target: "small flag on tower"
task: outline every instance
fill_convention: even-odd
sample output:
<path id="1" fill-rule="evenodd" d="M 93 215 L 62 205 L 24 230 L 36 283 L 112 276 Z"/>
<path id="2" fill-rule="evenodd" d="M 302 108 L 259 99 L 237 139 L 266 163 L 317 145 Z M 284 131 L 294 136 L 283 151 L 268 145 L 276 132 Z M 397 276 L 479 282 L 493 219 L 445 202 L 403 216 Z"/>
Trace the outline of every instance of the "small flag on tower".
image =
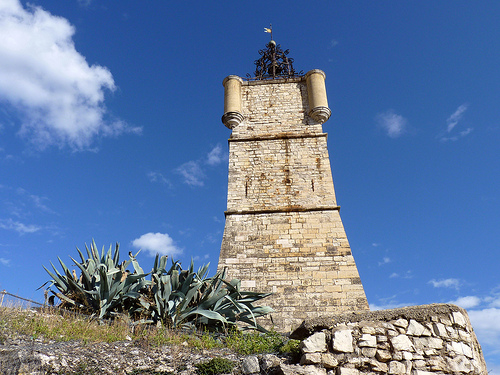
<path id="1" fill-rule="evenodd" d="M 268 28 L 264 28 L 265 32 L 268 33 L 272 33 L 272 30 Z"/>

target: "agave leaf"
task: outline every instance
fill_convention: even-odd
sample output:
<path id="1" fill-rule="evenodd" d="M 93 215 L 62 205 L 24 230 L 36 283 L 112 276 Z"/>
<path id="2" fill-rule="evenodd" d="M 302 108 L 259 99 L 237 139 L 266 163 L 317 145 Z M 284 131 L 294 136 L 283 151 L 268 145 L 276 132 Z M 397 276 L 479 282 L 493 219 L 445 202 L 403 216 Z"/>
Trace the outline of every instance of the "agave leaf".
<path id="1" fill-rule="evenodd" d="M 76 247 L 77 250 L 80 256 L 82 264 L 83 263 L 85 263 L 86 259 L 84 257 L 82 253 L 78 247 Z"/>
<path id="2" fill-rule="evenodd" d="M 181 288 L 181 292 L 185 295 L 186 295 L 188 291 L 192 286 L 192 282 L 195 276 L 195 274 L 194 273 L 190 273 L 186 278 L 182 284 Z"/>
<path id="3" fill-rule="evenodd" d="M 106 275 L 106 270 L 102 267 L 100 267 L 99 270 L 100 282 L 100 286 L 99 290 L 100 298 L 101 300 L 105 300 L 108 298 L 109 294 L 109 286 L 108 281 Z"/>
<path id="4" fill-rule="evenodd" d="M 144 274 L 144 272 L 135 258 L 132 258 L 132 264 L 136 273 L 139 274 Z"/>
<path id="5" fill-rule="evenodd" d="M 153 266 L 153 272 L 157 272 L 158 268 L 158 266 L 159 254 L 157 253 L 155 257 L 155 258 Z"/>
<path id="6" fill-rule="evenodd" d="M 182 322 L 191 316 L 196 315 L 201 315 L 206 317 L 209 319 L 215 320 L 227 325 L 227 321 L 225 317 L 218 313 L 214 311 L 201 309 L 197 308 L 186 313 L 182 314 L 179 315 L 178 323 Z"/>
<path id="7" fill-rule="evenodd" d="M 270 332 L 260 325 L 256 323 L 254 323 L 254 321 L 245 317 L 241 317 L 240 322 L 242 322 L 247 323 L 250 327 L 251 328 L 246 328 L 246 327 L 243 329 L 255 329 L 261 332 L 265 333 Z"/>
<path id="8" fill-rule="evenodd" d="M 91 289 L 91 277 L 86 268 L 81 264 L 77 262 L 72 258 L 71 258 L 75 263 L 75 264 L 81 271 L 83 276 L 82 278 L 86 289 Z"/>
<path id="9" fill-rule="evenodd" d="M 177 290 L 179 286 L 179 272 L 177 269 L 173 269 L 171 275 L 171 282 L 172 288 L 173 290 Z"/>
<path id="10" fill-rule="evenodd" d="M 64 293 L 67 292 L 68 288 L 68 286 L 66 282 L 64 282 L 61 274 L 61 278 L 57 276 L 46 268 L 44 265 L 43 267 L 46 271 L 52 278 L 55 286 L 62 292 Z"/>
<path id="11" fill-rule="evenodd" d="M 54 293 L 53 291 L 54 295 L 55 295 L 60 299 L 70 303 L 71 304 L 76 305 L 75 301 L 74 301 L 63 294 L 61 293 Z"/>
<path id="12" fill-rule="evenodd" d="M 159 269 L 162 272 L 166 272 L 166 265 L 168 257 L 169 256 L 163 256 L 160 258 Z"/>
<path id="13" fill-rule="evenodd" d="M 90 249 L 89 251 L 89 248 L 85 242 L 85 246 L 88 256 L 88 258 L 91 259 L 93 258 L 93 254 L 92 253 Z"/>
<path id="14" fill-rule="evenodd" d="M 115 245 L 115 250 L 113 259 L 115 266 L 119 264 L 119 244 L 118 241 Z"/>
<path id="15" fill-rule="evenodd" d="M 205 276 L 208 271 L 208 270 L 210 263 L 208 263 L 199 268 L 197 273 L 198 277 L 202 280 L 204 280 Z"/>
<path id="16" fill-rule="evenodd" d="M 58 257 L 59 262 L 62 268 L 64 273 L 67 273 L 65 272 L 69 269 L 68 268 L 60 258 Z"/>

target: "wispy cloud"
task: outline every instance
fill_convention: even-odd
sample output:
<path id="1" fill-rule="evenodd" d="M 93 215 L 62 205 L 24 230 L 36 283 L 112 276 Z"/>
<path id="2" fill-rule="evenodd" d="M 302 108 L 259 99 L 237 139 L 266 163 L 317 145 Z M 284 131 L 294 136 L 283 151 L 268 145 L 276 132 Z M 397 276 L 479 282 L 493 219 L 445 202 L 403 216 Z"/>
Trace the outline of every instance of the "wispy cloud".
<path id="1" fill-rule="evenodd" d="M 105 120 L 107 110 L 104 104 L 105 93 L 114 91 L 116 86 L 111 73 L 107 68 L 97 65 L 89 65 L 84 57 L 76 50 L 73 39 L 75 28 L 64 18 L 53 15 L 39 7 L 30 5 L 25 9 L 19 0 L 9 0 L 0 3 L 0 81 L 0 98 L 14 108 L 21 124 L 19 134 L 40 149 L 53 145 L 61 147 L 68 146 L 76 150 L 89 149 L 96 136 L 114 136 L 127 132 L 139 133 L 142 129 L 130 127 L 121 120 Z"/>
<path id="2" fill-rule="evenodd" d="M 190 161 L 183 164 L 176 169 L 176 172 L 182 175 L 186 184 L 193 186 L 204 186 L 204 180 L 206 176 L 203 171 L 201 167 L 199 162 L 195 161 Z"/>
<path id="3" fill-rule="evenodd" d="M 203 186 L 206 176 L 204 165 L 215 166 L 223 162 L 228 156 L 224 157 L 222 148 L 220 145 L 216 145 L 206 156 L 206 158 L 196 160 L 192 160 L 185 163 L 175 169 L 175 173 L 176 172 L 184 177 L 184 183 L 193 186 Z"/>
<path id="4" fill-rule="evenodd" d="M 387 264 L 391 262 L 391 259 L 388 257 L 383 257 L 382 261 L 379 261 L 378 264 L 379 266 Z"/>
<path id="5" fill-rule="evenodd" d="M 152 171 L 147 173 L 147 176 L 150 181 L 151 182 L 155 183 L 159 183 L 165 185 L 169 187 L 172 187 L 172 184 L 162 173 L 154 171 Z"/>
<path id="6" fill-rule="evenodd" d="M 446 123 L 446 131 L 438 136 L 439 139 L 444 142 L 449 141 L 456 141 L 460 138 L 465 137 L 473 131 L 473 127 L 468 127 L 468 128 L 457 133 L 453 131 L 455 128 L 462 119 L 466 110 L 468 109 L 468 104 L 463 104 L 458 107 L 456 111 L 447 118 Z"/>
<path id="7" fill-rule="evenodd" d="M 22 235 L 29 233 L 33 233 L 37 232 L 42 229 L 40 226 L 34 225 L 27 225 L 18 221 L 15 221 L 10 218 L 8 219 L 4 219 L 0 220 L 0 229 L 15 231 Z"/>
<path id="8" fill-rule="evenodd" d="M 45 204 L 50 200 L 46 197 L 38 196 L 39 195 L 32 194 L 23 188 L 20 187 L 16 189 L 17 194 L 31 201 L 32 204 L 38 209 L 47 213 L 49 213 L 54 214 L 55 212 Z"/>
<path id="9" fill-rule="evenodd" d="M 450 288 L 459 289 L 459 288 L 461 284 L 460 280 L 453 278 L 449 278 L 447 279 L 437 280 L 433 279 L 428 282 L 430 284 L 434 287 L 439 288 L 443 287 L 446 288 Z"/>
<path id="10" fill-rule="evenodd" d="M 222 147 L 220 145 L 216 145 L 207 155 L 207 164 L 213 166 L 219 164 L 223 161 Z"/>
<path id="11" fill-rule="evenodd" d="M 400 137 L 402 135 L 408 130 L 408 122 L 403 116 L 396 114 L 393 110 L 389 110 L 383 113 L 379 113 L 376 117 L 376 120 L 379 126 L 386 132 L 389 137 L 394 138 Z"/>
<path id="12" fill-rule="evenodd" d="M 150 256 L 156 256 L 156 254 L 174 256 L 182 253 L 182 249 L 178 247 L 170 236 L 166 233 L 157 233 L 149 232 L 132 241 L 132 245 L 136 248 L 146 251 Z"/>
<path id="13" fill-rule="evenodd" d="M 475 296 L 466 296 L 464 297 L 460 297 L 456 300 L 450 301 L 448 303 L 457 305 L 465 309 L 469 309 L 477 306 L 481 303 L 481 299 L 479 297 Z"/>
<path id="14" fill-rule="evenodd" d="M 5 266 L 9 266 L 10 264 L 10 259 L 0 258 L 0 264 L 1 264 Z"/>
<path id="15" fill-rule="evenodd" d="M 391 273 L 392 274 L 388 277 L 391 278 L 396 278 L 411 279 L 414 277 L 413 272 L 410 270 L 407 271 L 403 273 L 403 274 L 395 272 Z"/>
<path id="16" fill-rule="evenodd" d="M 455 127 L 461 119 L 462 118 L 465 111 L 467 110 L 468 106 L 467 104 L 461 104 L 453 114 L 449 116 L 450 117 L 446 120 L 447 126 L 447 132 L 450 133 Z"/>

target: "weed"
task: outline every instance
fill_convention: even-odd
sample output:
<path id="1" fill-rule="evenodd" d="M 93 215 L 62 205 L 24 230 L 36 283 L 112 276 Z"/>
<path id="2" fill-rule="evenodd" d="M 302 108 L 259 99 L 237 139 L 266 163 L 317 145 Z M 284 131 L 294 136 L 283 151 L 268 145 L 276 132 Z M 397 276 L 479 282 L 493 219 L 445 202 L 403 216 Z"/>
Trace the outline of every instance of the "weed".
<path id="1" fill-rule="evenodd" d="M 285 339 L 282 335 L 275 331 L 271 331 L 264 334 L 256 333 L 244 333 L 237 331 L 233 331 L 225 340 L 227 346 L 231 349 L 240 354 L 247 355 L 261 353 L 271 353 L 278 352 L 280 347 L 283 345 Z"/>
<path id="2" fill-rule="evenodd" d="M 208 361 L 199 363 L 194 366 L 198 369 L 196 371 L 198 375 L 210 375 L 227 374 L 231 372 L 235 366 L 235 363 L 225 358 L 216 357 Z"/>

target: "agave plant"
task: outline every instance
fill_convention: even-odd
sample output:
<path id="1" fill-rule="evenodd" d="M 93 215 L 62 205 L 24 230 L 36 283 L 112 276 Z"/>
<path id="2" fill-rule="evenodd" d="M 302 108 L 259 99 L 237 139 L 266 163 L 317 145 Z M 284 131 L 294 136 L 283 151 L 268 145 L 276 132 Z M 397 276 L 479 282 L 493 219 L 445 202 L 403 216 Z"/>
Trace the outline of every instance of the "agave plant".
<path id="1" fill-rule="evenodd" d="M 241 282 L 236 279 L 229 282 L 225 279 L 227 273 L 226 269 L 209 278 L 206 277 L 209 265 L 204 265 L 195 272 L 193 260 L 187 270 L 182 270 L 181 263 L 172 261 L 170 268 L 166 270 L 167 256 L 156 256 L 152 270 L 147 273 L 141 268 L 134 255 L 129 252 L 129 259 L 120 263 L 119 256 L 119 244 L 115 246 L 114 253 L 111 245 L 107 253 L 103 247 L 100 254 L 93 240 L 89 249 L 86 244 L 87 259 L 77 247 L 81 262 L 71 258 L 80 271 L 79 277 L 58 258 L 64 272 L 60 273 L 52 263 L 53 272 L 44 267 L 52 279 L 43 285 L 50 283 L 48 288 L 53 294 L 49 300 L 53 302 L 55 295 L 61 300 L 60 307 L 95 315 L 100 319 L 112 317 L 119 313 L 127 313 L 136 323 L 162 323 L 172 328 L 187 327 L 203 327 L 213 330 L 225 329 L 229 326 L 250 328 L 265 331 L 257 322 L 256 318 L 267 314 L 273 310 L 266 306 L 254 306 L 253 303 L 271 294 L 244 291 L 240 290 Z M 133 274 L 126 269 L 133 265 Z M 50 289 L 54 285 L 56 291 Z"/>
<path id="2" fill-rule="evenodd" d="M 54 296 L 58 297 L 61 301 L 60 307 L 71 309 L 90 314 L 96 314 L 99 319 L 110 317 L 123 311 L 123 304 L 126 298 L 135 297 L 140 290 L 146 287 L 149 283 L 144 272 L 132 254 L 129 260 L 119 263 L 119 246 L 117 242 L 113 254 L 111 245 L 107 253 L 103 247 L 100 255 L 94 240 L 89 247 L 85 245 L 88 258 L 85 258 L 81 251 L 77 248 L 81 261 L 79 262 L 71 257 L 74 263 L 81 270 L 78 278 L 75 271 L 70 272 L 68 268 L 60 258 L 57 258 L 63 270 L 61 274 L 51 262 L 54 273 L 45 268 L 52 279 L 39 288 L 49 283 L 48 289 L 54 286 L 58 291 L 49 290 L 54 295 L 48 300 L 53 304 Z M 132 263 L 135 271 L 132 275 L 126 268 Z"/>
<path id="3" fill-rule="evenodd" d="M 202 266 L 195 273 L 193 260 L 187 270 L 182 270 L 179 262 L 174 262 L 167 272 L 164 267 L 168 258 L 162 257 L 159 261 L 157 255 L 152 272 L 152 283 L 149 292 L 149 301 L 155 300 L 150 305 L 151 317 L 153 321 L 161 321 L 172 328 L 202 326 L 209 329 L 216 330 L 225 329 L 229 326 L 249 328 L 264 331 L 266 330 L 257 323 L 256 319 L 273 311 L 269 306 L 254 306 L 253 303 L 271 294 L 240 291 L 241 282 L 236 279 L 229 282 L 224 279 L 228 270 L 224 269 L 211 278 L 204 278 L 208 270 L 209 264 Z"/>

